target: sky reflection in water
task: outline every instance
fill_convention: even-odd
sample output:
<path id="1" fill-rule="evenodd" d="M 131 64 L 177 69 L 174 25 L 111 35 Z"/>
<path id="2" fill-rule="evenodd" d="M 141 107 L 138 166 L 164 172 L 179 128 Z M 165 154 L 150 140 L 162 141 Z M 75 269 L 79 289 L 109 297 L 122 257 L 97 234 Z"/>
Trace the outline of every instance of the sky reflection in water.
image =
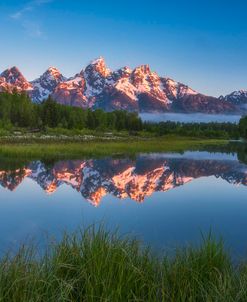
<path id="1" fill-rule="evenodd" d="M 119 227 L 121 232 L 136 235 L 145 242 L 160 250 L 167 246 L 171 248 L 187 242 L 197 242 L 200 238 L 200 232 L 207 232 L 211 228 L 218 235 L 222 235 L 234 253 L 243 255 L 247 249 L 247 236 L 246 232 L 247 224 L 247 165 L 238 161 L 236 154 L 229 155 L 220 153 L 196 152 L 186 152 L 182 155 L 178 154 L 162 154 L 140 155 L 133 159 L 127 158 L 118 159 L 112 158 L 89 160 L 72 160 L 62 161 L 46 164 L 40 161 L 32 162 L 13 170 L 1 169 L 0 176 L 0 241 L 1 251 L 16 247 L 17 243 L 31 237 L 42 243 L 46 233 L 58 236 L 65 229 L 72 231 L 79 227 L 104 221 L 109 228 Z"/>

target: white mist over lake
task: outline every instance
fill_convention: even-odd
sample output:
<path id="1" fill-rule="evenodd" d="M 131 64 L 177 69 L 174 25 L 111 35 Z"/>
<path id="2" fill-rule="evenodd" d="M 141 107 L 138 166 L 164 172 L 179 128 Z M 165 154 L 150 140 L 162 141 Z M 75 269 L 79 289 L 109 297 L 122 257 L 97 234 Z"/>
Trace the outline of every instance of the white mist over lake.
<path id="1" fill-rule="evenodd" d="M 218 114 L 214 114 L 192 113 L 188 114 L 184 113 L 143 113 L 139 115 L 143 121 L 157 122 L 161 122 L 170 121 L 175 122 L 192 123 L 190 122 L 199 123 L 216 122 L 220 123 L 225 122 L 238 123 L 241 117 L 241 115 L 234 115 Z"/>

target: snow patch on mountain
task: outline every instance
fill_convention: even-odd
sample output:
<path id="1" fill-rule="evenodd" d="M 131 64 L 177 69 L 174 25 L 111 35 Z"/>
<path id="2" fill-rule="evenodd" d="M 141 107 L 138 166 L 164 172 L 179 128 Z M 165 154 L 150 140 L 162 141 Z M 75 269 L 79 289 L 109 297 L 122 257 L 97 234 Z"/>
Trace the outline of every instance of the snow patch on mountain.
<path id="1" fill-rule="evenodd" d="M 106 65 L 104 58 L 101 57 L 94 60 L 84 69 L 73 77 L 66 79 L 57 68 L 51 67 L 42 75 L 37 79 L 31 82 L 26 80 L 17 67 L 13 67 L 0 74 L 0 92 L 26 92 L 34 102 L 39 103 L 51 96 L 56 101 L 61 104 L 75 106 L 83 108 L 101 108 L 107 110 L 121 109 L 126 110 L 144 112 L 199 112 L 208 113 L 237 112 L 240 107 L 242 110 L 247 103 L 247 91 L 243 90 L 234 92 L 226 97 L 215 98 L 201 94 L 187 86 L 181 83 L 165 77 L 161 77 L 155 72 L 151 71 L 149 65 L 141 65 L 132 70 L 128 67 L 124 67 L 112 72 Z"/>
<path id="2" fill-rule="evenodd" d="M 119 80 L 118 81 L 115 85 L 114 88 L 120 91 L 126 95 L 131 99 L 136 101 L 138 100 L 137 96 L 138 92 L 138 90 L 135 86 L 131 84 L 128 78 L 123 78 Z"/>
<path id="3" fill-rule="evenodd" d="M 31 97 L 34 102 L 41 102 L 49 97 L 53 92 L 58 85 L 63 82 L 67 79 L 60 73 L 58 69 L 54 67 L 50 67 L 46 72 L 37 79 L 32 82 L 31 81 L 33 88 L 31 93 Z"/>
<path id="4" fill-rule="evenodd" d="M 187 95 L 196 95 L 199 93 L 197 92 L 186 85 L 185 85 L 170 78 L 162 78 L 163 88 L 163 89 L 168 96 L 169 99 L 178 99 L 183 97 Z"/>
<path id="5" fill-rule="evenodd" d="M 246 105 L 247 103 L 247 90 L 238 90 L 240 91 L 235 91 L 228 95 L 224 96 L 220 96 L 220 99 L 225 101 L 230 102 L 237 105 Z"/>
<path id="6" fill-rule="evenodd" d="M 14 67 L 7 69 L 3 72 L 0 75 L 0 81 L 1 91 L 12 92 L 15 90 L 20 92 L 23 91 L 28 91 L 32 90 L 32 84 L 28 82 L 24 76 L 22 74 L 17 67 L 14 66 Z"/>

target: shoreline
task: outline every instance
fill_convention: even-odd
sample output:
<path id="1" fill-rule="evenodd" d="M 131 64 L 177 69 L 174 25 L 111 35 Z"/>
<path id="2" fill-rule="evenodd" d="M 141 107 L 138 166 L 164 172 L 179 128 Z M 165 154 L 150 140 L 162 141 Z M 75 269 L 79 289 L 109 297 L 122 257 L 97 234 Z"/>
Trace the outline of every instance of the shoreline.
<path id="1" fill-rule="evenodd" d="M 90 140 L 74 140 L 74 138 L 68 137 L 63 137 L 62 139 L 59 137 L 35 137 L 32 139 L 28 138 L 20 137 L 12 137 L 7 139 L 0 138 L 0 157 L 13 158 L 28 158 L 32 159 L 53 157 L 58 159 L 65 158 L 78 158 L 82 156 L 95 156 L 120 155 L 133 155 L 138 153 L 167 152 L 182 152 L 186 150 L 199 150 L 207 146 L 226 146 L 229 142 L 229 140 L 221 139 L 213 139 L 171 136 L 147 138 L 131 137 L 112 139 L 90 137 Z"/>

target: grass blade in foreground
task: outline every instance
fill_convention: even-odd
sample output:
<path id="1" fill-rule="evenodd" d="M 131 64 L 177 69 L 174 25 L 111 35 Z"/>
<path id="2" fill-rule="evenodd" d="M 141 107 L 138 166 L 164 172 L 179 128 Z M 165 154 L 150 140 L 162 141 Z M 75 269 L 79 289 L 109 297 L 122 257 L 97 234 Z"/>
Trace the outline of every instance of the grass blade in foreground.
<path id="1" fill-rule="evenodd" d="M 247 265 L 235 269 L 231 263 L 229 255 L 225 252 L 222 242 L 218 242 L 210 237 L 203 241 L 202 245 L 197 248 L 190 247 L 178 250 L 172 259 L 165 256 L 162 260 L 153 255 L 149 250 L 142 247 L 137 241 L 126 237 L 122 238 L 116 233 L 109 233 L 100 228 L 93 227 L 72 235 L 64 234 L 63 239 L 58 243 L 52 243 L 48 248 L 45 256 L 39 257 L 32 246 L 23 246 L 14 258 L 8 255 L 1 260 L 0 267 L 0 301 L 118 301 L 246 301 L 247 295 Z"/>

